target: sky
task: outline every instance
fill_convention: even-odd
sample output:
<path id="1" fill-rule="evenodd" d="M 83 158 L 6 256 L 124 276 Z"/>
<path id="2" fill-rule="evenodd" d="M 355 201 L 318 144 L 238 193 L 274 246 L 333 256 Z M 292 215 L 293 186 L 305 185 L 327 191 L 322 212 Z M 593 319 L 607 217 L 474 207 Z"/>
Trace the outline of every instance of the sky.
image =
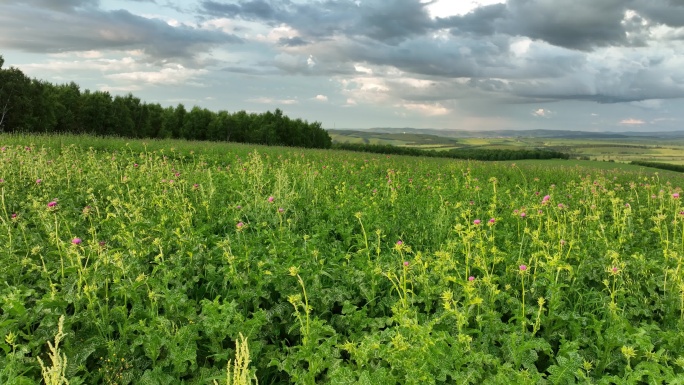
<path id="1" fill-rule="evenodd" d="M 279 108 L 290 117 L 321 122 L 326 129 L 386 127 L 402 127 L 477 130 L 512 129 L 554 129 L 596 131 L 659 131 L 684 130 L 684 0 L 195 0 L 0 0 L 0 51 L 6 67 L 15 66 L 29 76 L 59 84 L 74 81 L 84 89 L 108 91 L 113 94 L 133 94 L 142 100 L 167 106 L 182 103 L 189 108 L 196 105 L 213 110 L 263 112 Z"/>

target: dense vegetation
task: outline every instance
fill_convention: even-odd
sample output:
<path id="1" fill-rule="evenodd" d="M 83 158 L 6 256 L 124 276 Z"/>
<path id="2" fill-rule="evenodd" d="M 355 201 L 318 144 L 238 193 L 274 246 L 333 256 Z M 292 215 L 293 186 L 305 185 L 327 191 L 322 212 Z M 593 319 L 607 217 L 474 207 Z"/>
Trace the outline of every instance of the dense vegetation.
<path id="1" fill-rule="evenodd" d="M 68 378 L 71 384 L 205 384 L 225 380 L 227 360 L 235 356 L 237 341 L 250 345 L 250 371 L 263 384 L 684 384 L 684 206 L 680 198 L 683 178 L 580 168 L 549 169 L 541 167 L 300 149 L 173 141 L 127 142 L 86 137 L 34 137 L 1 135 L 0 144 L 0 304 L 0 384 L 34 384 L 42 378 L 40 359 L 56 378 Z"/>
<path id="2" fill-rule="evenodd" d="M 569 159 L 569 155 L 561 152 L 537 149 L 533 150 L 485 149 L 472 148 L 462 149 L 453 149 L 446 151 L 425 150 L 413 147 L 402 147 L 390 145 L 374 144 L 348 143 L 335 143 L 334 148 L 343 150 L 352 151 L 385 154 L 416 156 L 422 156 L 469 160 L 497 161 L 510 160 L 535 159 Z"/>
<path id="3" fill-rule="evenodd" d="M 285 116 L 280 109 L 259 114 L 242 111 L 232 113 L 225 111 L 215 112 L 196 106 L 187 111 L 183 104 L 165 108 L 157 103 L 146 103 L 131 94 L 113 96 L 107 91 L 81 91 L 79 86 L 74 83 L 56 85 L 48 82 L 29 78 L 16 68 L 3 69 L 3 59 L 0 55 L 0 132 L 52 133 L 86 133 L 95 135 L 118 136 L 132 138 L 179 138 L 193 140 L 224 141 L 318 148 L 329 148 L 332 140 L 319 122 L 310 122 Z"/>
<path id="4" fill-rule="evenodd" d="M 659 162 L 641 161 L 632 161 L 631 164 L 660 169 L 673 171 L 680 172 L 684 172 L 684 165 L 679 165 Z"/>

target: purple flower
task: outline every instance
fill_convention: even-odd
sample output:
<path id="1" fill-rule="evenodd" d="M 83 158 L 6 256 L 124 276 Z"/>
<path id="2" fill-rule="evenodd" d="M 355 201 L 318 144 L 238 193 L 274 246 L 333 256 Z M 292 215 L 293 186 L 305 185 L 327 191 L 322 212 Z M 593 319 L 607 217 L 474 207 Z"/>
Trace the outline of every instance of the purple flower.
<path id="1" fill-rule="evenodd" d="M 496 222 L 495 218 L 490 218 L 488 222 L 491 224 L 494 224 Z"/>
<path id="2" fill-rule="evenodd" d="M 474 276 L 470 276 L 469 275 L 468 280 L 472 282 L 473 280 L 474 282 L 475 278 Z"/>
<path id="3" fill-rule="evenodd" d="M 268 202 L 271 203 L 273 203 L 275 199 L 273 196 L 269 196 L 268 198 Z"/>
<path id="4" fill-rule="evenodd" d="M 680 196 L 680 194 L 678 193 L 673 193 L 672 196 L 674 199 L 678 199 Z"/>
<path id="5" fill-rule="evenodd" d="M 42 178 L 41 180 L 40 178 L 36 180 L 36 184 L 38 184 L 42 183 Z"/>
<path id="6" fill-rule="evenodd" d="M 238 222 L 236 225 L 237 229 L 239 230 L 243 228 L 244 227 L 244 223 L 242 222 Z"/>
<path id="7" fill-rule="evenodd" d="M 396 242 L 397 247 L 398 246 L 399 246 L 403 245 L 403 241 L 399 240 Z"/>
<path id="8" fill-rule="evenodd" d="M 72 240 L 72 244 L 77 245 L 78 245 L 82 243 L 82 240 L 79 238 L 77 237 Z"/>
<path id="9" fill-rule="evenodd" d="M 52 208 L 56 206 L 57 204 L 57 202 L 56 201 L 52 201 L 50 202 L 46 205 L 50 208 Z"/>
<path id="10" fill-rule="evenodd" d="M 546 202 L 550 200 L 550 195 L 545 195 L 542 200 L 542 202 Z"/>
<path id="11" fill-rule="evenodd" d="M 478 225 L 482 222 L 481 221 L 480 219 L 475 219 L 473 222 L 473 224 Z"/>
<path id="12" fill-rule="evenodd" d="M 237 209 L 239 210 L 243 207 L 241 205 L 237 205 L 236 208 Z"/>
<path id="13" fill-rule="evenodd" d="M 140 166 L 136 163 L 134 163 L 134 167 L 138 168 L 136 167 Z"/>
<path id="14" fill-rule="evenodd" d="M 520 217 L 522 218 L 526 217 L 526 213 L 525 212 L 521 212 L 523 213 L 520 213 Z"/>
<path id="15" fill-rule="evenodd" d="M 528 269 L 527 265 L 522 264 L 522 265 L 519 266 L 519 270 L 523 272 L 527 270 Z"/>
<path id="16" fill-rule="evenodd" d="M 12 219 L 16 219 L 18 215 L 16 213 L 12 213 L 11 216 Z"/>
<path id="17" fill-rule="evenodd" d="M 282 208 L 278 208 L 278 212 L 281 213 L 285 212 L 284 211 L 284 209 Z"/>
<path id="18" fill-rule="evenodd" d="M 404 261 L 403 264 L 406 268 L 407 267 L 409 266 L 409 262 L 408 261 Z"/>

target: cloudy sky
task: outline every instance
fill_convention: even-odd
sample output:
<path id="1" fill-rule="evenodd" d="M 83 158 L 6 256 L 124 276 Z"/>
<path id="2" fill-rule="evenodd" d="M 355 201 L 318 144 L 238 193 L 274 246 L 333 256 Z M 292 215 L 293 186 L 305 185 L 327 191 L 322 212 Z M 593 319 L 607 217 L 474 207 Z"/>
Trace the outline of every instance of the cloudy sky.
<path id="1" fill-rule="evenodd" d="M 280 108 L 289 116 L 322 122 L 325 128 L 408 127 L 481 130 L 494 129 L 566 129 L 596 131 L 651 131 L 684 129 L 684 0 L 195 0 L 0 0 L 0 53 L 5 59 L 5 66 L 16 66 L 28 75 L 55 83 L 76 82 L 84 89 L 106 90 L 114 94 L 132 93 L 146 101 L 170 105 L 202 106 L 214 110 L 261 112 Z"/>

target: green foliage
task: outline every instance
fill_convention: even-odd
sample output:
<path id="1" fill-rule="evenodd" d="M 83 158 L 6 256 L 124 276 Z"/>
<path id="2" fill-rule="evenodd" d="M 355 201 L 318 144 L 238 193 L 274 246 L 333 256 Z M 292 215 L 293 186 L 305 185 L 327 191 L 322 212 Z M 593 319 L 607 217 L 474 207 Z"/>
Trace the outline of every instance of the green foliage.
<path id="1" fill-rule="evenodd" d="M 309 122 L 284 116 L 280 109 L 260 114 L 241 111 L 231 114 L 226 111 L 215 112 L 196 106 L 189 111 L 180 103 L 176 108 L 143 102 L 132 94 L 112 96 L 108 91 L 81 91 L 75 83 L 57 85 L 29 78 L 16 68 L 2 69 L 3 59 L 0 63 L 0 132 L 57 133 L 88 134 L 132 138 L 172 138 L 195 140 L 227 141 L 312 148 L 331 148 L 331 138 L 318 122 Z"/>
<path id="2" fill-rule="evenodd" d="M 684 276 L 684 208 L 680 199 L 684 178 L 595 169 L 551 169 L 435 158 L 390 157 L 373 154 L 171 140 L 140 141 L 86 136 L 0 135 L 0 351 L 0 383 L 39 383 L 52 358 L 60 356 L 59 376 L 73 384 L 208 384 L 257 378 L 261 384 L 363 383 L 368 384 L 538 384 L 681 383 L 684 375 Z M 184 108 L 149 108 L 121 118 L 136 130 L 139 117 L 155 115 L 169 135 L 183 128 L 174 117 L 193 115 Z M 247 135 L 248 114 L 219 113 L 233 135 Z M 118 109 L 139 103 L 134 97 L 114 97 Z M 59 98 L 66 103 L 81 92 L 72 85 Z M 271 113 L 267 124 L 277 127 L 286 117 Z M 207 137 L 221 130 L 210 125 Z M 105 101 L 109 96 L 84 93 Z M 87 111 L 95 122 L 98 111 Z"/>
<path id="3" fill-rule="evenodd" d="M 684 165 L 680 165 L 667 163 L 656 162 L 642 161 L 632 161 L 631 164 L 660 169 L 673 171 L 680 172 L 684 172 Z"/>
<path id="4" fill-rule="evenodd" d="M 419 148 L 411 147 L 402 147 L 389 145 L 373 144 L 347 143 L 334 143 L 333 148 L 338 149 L 351 151 L 386 154 L 433 157 L 470 160 L 497 161 L 531 159 L 569 159 L 569 155 L 564 153 L 548 150 L 511 150 L 505 149 L 500 150 L 492 149 L 454 149 L 447 151 L 424 150 Z"/>

